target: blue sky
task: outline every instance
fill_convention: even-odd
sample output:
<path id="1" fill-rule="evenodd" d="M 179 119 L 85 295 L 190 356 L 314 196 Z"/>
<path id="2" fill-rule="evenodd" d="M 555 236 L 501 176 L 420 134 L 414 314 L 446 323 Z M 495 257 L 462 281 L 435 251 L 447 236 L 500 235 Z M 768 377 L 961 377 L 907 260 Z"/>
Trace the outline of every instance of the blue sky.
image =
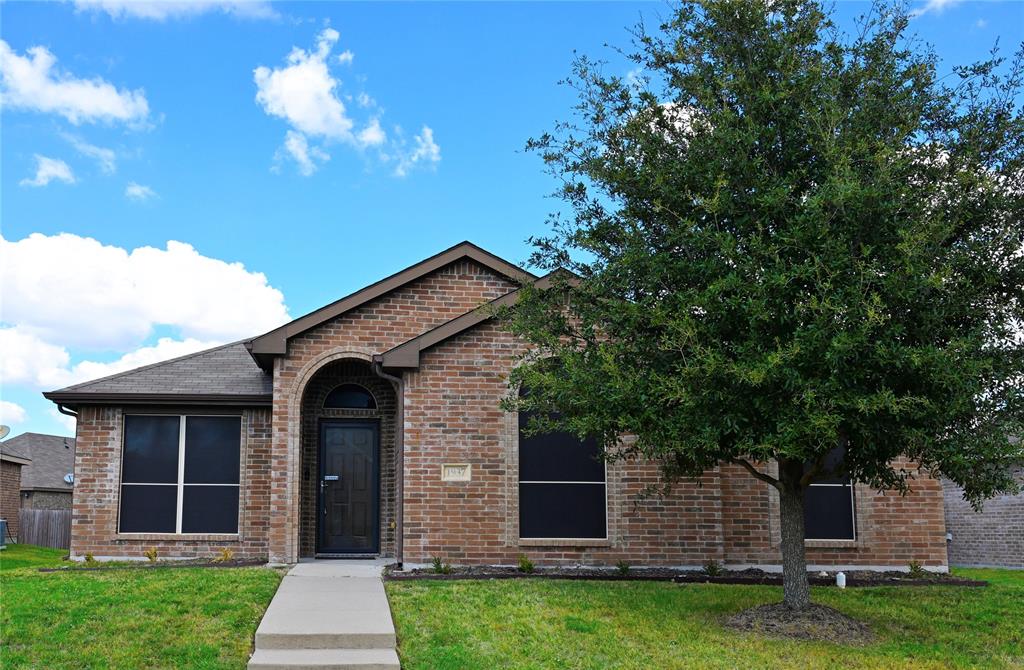
<path id="1" fill-rule="evenodd" d="M 554 183 L 522 145 L 566 116 L 574 97 L 556 82 L 568 73 L 574 51 L 609 58 L 608 72 L 626 73 L 629 67 L 603 44 L 628 45 L 626 29 L 643 16 L 651 26 L 668 10 L 664 3 L 341 3 L 124 5 L 124 0 L 0 4 L 4 82 L 0 158 L 0 205 L 5 273 L 0 329 L 3 345 L 2 418 L 15 431 L 72 433 L 40 391 L 263 331 L 285 318 L 298 316 L 466 238 L 516 263 L 528 258 L 528 236 L 543 233 Z M 998 37 L 1007 53 L 1024 41 L 1024 2 L 967 2 L 917 1 L 913 29 L 938 50 L 943 69 L 984 57 Z M 868 4 L 840 1 L 835 16 L 845 28 Z"/>

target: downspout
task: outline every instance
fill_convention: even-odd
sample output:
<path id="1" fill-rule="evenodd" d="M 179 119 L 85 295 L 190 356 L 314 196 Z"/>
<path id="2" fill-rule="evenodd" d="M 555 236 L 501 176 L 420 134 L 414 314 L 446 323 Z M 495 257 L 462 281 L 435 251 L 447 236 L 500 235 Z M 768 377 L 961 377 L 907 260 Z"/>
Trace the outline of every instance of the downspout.
<path id="1" fill-rule="evenodd" d="M 77 419 L 78 418 L 78 414 L 72 410 L 66 408 L 63 404 L 57 403 L 57 408 L 60 413 L 69 416 L 73 417 Z"/>
<path id="2" fill-rule="evenodd" d="M 404 542 L 404 427 L 404 384 L 402 378 L 385 373 L 379 356 L 374 356 L 372 368 L 376 375 L 393 383 L 397 388 L 395 439 L 395 475 L 396 479 L 395 506 L 396 510 L 395 546 L 396 560 L 400 568 L 403 564 Z"/>

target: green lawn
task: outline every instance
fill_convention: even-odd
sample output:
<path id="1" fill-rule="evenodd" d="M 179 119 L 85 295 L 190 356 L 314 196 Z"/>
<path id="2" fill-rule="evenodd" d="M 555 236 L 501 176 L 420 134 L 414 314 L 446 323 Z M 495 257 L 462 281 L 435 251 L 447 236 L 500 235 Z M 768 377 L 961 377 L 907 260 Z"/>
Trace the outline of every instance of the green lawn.
<path id="1" fill-rule="evenodd" d="M 6 670 L 17 668 L 244 668 L 251 650 L 253 633 L 281 578 L 276 571 L 260 568 L 118 570 L 41 573 L 34 568 L 60 565 L 65 551 L 12 544 L 0 554 L 0 666 Z"/>
<path id="2" fill-rule="evenodd" d="M 0 572 L 29 567 L 37 568 L 42 567 L 58 567 L 64 564 L 63 557 L 68 556 L 68 550 L 28 545 L 15 544 L 7 545 L 6 549 L 0 552 Z"/>
<path id="3" fill-rule="evenodd" d="M 781 600 L 780 587 L 654 583 L 527 580 L 387 582 L 387 588 L 399 635 L 399 651 L 405 670 L 456 670 L 515 668 L 944 668 L 1024 668 L 1024 572 L 989 570 L 958 570 L 964 576 L 992 581 L 987 589 L 944 586 L 860 588 L 853 589 L 815 588 L 813 598 L 870 624 L 879 641 L 865 647 L 777 640 L 725 629 L 720 622 L 729 615 L 755 605 Z"/>

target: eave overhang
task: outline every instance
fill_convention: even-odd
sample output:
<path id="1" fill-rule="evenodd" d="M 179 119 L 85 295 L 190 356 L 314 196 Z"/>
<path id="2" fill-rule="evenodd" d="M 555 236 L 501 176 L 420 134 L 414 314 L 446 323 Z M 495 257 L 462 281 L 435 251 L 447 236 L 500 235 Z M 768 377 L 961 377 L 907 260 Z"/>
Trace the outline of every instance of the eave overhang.
<path id="1" fill-rule="evenodd" d="M 44 398 L 73 409 L 85 405 L 160 405 L 191 406 L 268 407 L 272 405 L 272 394 L 187 394 L 72 392 L 53 391 L 43 393 Z"/>

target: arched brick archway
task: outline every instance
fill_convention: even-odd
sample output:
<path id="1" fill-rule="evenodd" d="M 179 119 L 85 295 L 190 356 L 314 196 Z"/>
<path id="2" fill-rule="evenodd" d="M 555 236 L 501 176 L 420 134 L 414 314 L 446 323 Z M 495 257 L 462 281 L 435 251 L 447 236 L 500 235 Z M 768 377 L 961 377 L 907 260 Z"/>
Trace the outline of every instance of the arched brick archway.
<path id="1" fill-rule="evenodd" d="M 318 470 L 318 456 L 321 422 L 332 419 L 363 420 L 379 424 L 379 460 L 376 466 L 378 481 L 378 528 L 381 556 L 394 556 L 396 547 L 396 439 L 397 395 L 391 382 L 375 374 L 369 362 L 355 358 L 341 357 L 326 363 L 310 375 L 302 390 L 299 410 L 298 557 L 313 557 L 317 552 L 318 492 L 320 481 Z M 366 389 L 374 398 L 376 407 L 369 409 L 324 407 L 324 402 L 330 392 L 343 384 L 355 384 Z"/>

